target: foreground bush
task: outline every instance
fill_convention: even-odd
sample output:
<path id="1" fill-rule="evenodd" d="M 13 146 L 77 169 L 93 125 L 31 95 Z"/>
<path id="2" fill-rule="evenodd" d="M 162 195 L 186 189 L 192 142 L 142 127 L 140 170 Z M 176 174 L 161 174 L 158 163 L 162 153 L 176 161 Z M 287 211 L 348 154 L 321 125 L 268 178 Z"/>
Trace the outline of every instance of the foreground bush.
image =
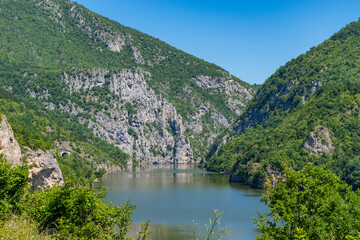
<path id="1" fill-rule="evenodd" d="M 57 239 L 125 239 L 131 220 L 130 216 L 135 207 L 127 202 L 122 205 L 115 205 L 111 203 L 107 203 L 102 200 L 106 197 L 105 189 L 99 192 L 95 192 L 90 185 L 83 185 L 67 183 L 63 186 L 57 186 L 53 188 L 42 191 L 30 191 L 28 184 L 28 168 L 25 163 L 24 166 L 13 166 L 0 154 L 0 239 L 41 239 L 53 237 Z M 149 233 L 148 221 L 141 230 L 138 239 L 146 239 Z"/>
<path id="2" fill-rule="evenodd" d="M 348 185 L 341 182 L 338 177 L 331 172 L 311 165 L 307 165 L 300 171 L 296 171 L 289 168 L 285 168 L 285 181 L 279 180 L 276 187 L 267 186 L 267 191 L 262 201 L 269 207 L 271 212 L 266 214 L 260 215 L 256 222 L 257 225 L 262 234 L 256 239 L 356 239 L 360 230 L 360 191 L 354 192 Z"/>
<path id="3" fill-rule="evenodd" d="M 76 239 L 74 238 L 88 239 L 92 238 L 99 239 L 122 239 L 126 236 L 131 220 L 130 216 L 135 207 L 126 201 L 122 206 L 102 201 L 106 196 L 105 189 L 99 193 L 95 193 L 90 186 L 80 186 L 74 187 L 67 183 L 64 187 L 59 186 L 40 192 L 33 193 L 28 196 L 26 210 L 35 221 L 39 223 L 40 231 L 48 231 L 59 239 Z"/>
<path id="4" fill-rule="evenodd" d="M 12 164 L 7 162 L 3 155 L 0 153 L 0 220 L 5 220 L 10 218 L 14 212 L 19 212 L 21 207 L 20 208 L 20 203 L 23 196 L 26 190 L 26 186 L 28 185 L 28 177 L 29 173 L 27 165 L 22 166 L 18 166 L 12 167 Z"/>

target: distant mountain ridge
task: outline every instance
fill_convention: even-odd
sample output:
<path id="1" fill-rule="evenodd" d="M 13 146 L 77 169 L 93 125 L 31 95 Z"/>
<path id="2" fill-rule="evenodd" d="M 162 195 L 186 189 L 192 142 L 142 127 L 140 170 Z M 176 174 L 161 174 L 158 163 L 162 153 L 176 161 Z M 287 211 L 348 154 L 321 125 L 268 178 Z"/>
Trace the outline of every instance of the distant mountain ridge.
<path id="1" fill-rule="evenodd" d="M 209 147 L 217 135 L 234 121 L 242 112 L 255 91 L 250 85 L 231 75 L 223 69 L 185 53 L 159 40 L 94 13 L 74 2 L 63 0 L 5 0 L 0 2 L 0 86 L 10 92 L 11 96 L 25 100 L 47 113 L 56 112 L 60 122 L 75 121 L 91 130 L 93 135 L 120 149 L 128 155 L 127 163 L 133 164 L 144 163 L 186 163 L 203 160 Z M 71 152 L 85 154 L 85 148 L 73 146 Z M 8 115 L 10 110 L 4 107 L 4 113 Z M 44 136 L 50 134 L 43 131 Z M 90 134 L 84 137 L 90 139 Z M 92 168 L 98 168 L 96 163 Z"/>
<path id="2" fill-rule="evenodd" d="M 359 113 L 360 65 L 360 20 L 349 24 L 324 42 L 279 68 L 260 88 L 243 113 L 226 132 L 222 133 L 213 147 L 207 166 L 211 170 L 232 172 L 231 180 L 243 182 L 255 186 L 262 185 L 259 181 L 265 177 L 269 179 L 272 175 L 280 174 L 283 162 L 291 162 L 295 168 L 300 168 L 309 161 L 322 165 L 330 162 L 330 168 L 343 179 L 356 188 L 360 187 L 360 117 Z M 222 146 L 223 141 L 228 143 Z"/>

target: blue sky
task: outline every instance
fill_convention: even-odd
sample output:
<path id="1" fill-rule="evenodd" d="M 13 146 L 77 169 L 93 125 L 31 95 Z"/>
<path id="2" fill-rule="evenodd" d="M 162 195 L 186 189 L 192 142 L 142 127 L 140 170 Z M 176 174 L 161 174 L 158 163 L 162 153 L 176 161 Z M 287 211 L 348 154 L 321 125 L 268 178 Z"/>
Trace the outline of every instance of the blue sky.
<path id="1" fill-rule="evenodd" d="M 282 65 L 320 43 L 352 21 L 358 20 L 360 16 L 360 0 L 250 0 L 246 1 L 236 0 L 120 0 L 75 0 L 91 10 L 127 26 L 134 28 L 164 41 L 177 48 L 210 62 L 217 64 L 236 76 L 249 83 L 262 83 Z"/>

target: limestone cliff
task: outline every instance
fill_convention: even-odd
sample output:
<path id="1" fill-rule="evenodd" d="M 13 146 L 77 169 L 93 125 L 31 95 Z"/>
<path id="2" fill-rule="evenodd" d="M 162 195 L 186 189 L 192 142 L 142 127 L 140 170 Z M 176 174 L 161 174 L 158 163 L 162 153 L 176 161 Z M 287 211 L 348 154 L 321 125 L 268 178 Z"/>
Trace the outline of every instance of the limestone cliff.
<path id="1" fill-rule="evenodd" d="M 18 165 L 21 164 L 21 150 L 19 145 L 17 141 L 14 136 L 14 134 L 10 125 L 7 120 L 6 116 L 2 114 L 1 113 L 0 134 L 0 154 L 4 154 L 4 155 L 8 160 L 14 164 Z"/>
<path id="2" fill-rule="evenodd" d="M 114 144 L 122 150 L 132 156 L 134 160 L 141 162 L 145 161 L 151 163 L 193 163 L 193 155 L 189 141 L 184 135 L 185 128 L 181 117 L 172 104 L 160 95 L 155 93 L 147 84 L 146 79 L 150 77 L 149 73 L 140 68 L 134 71 L 130 70 L 121 70 L 121 71 L 102 69 L 94 69 L 74 68 L 70 73 L 64 72 L 59 81 L 66 84 L 68 91 L 72 94 L 76 93 L 87 94 L 83 97 L 88 102 L 98 103 L 101 107 L 101 109 L 92 108 L 88 111 L 75 102 L 69 101 L 67 105 L 52 106 L 77 116 L 79 120 L 93 130 L 94 134 L 102 138 L 111 144 Z M 95 94 L 95 87 L 102 88 L 108 88 L 109 92 L 103 99 Z M 93 117 L 89 120 L 83 117 L 82 112 L 89 113 Z M 49 107 L 49 103 L 44 104 Z"/>

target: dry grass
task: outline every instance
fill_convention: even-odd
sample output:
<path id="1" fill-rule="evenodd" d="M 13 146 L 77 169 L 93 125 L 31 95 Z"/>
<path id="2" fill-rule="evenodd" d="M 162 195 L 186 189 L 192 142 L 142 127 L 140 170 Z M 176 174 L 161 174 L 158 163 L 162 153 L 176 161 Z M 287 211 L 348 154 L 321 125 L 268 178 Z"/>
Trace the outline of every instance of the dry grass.
<path id="1" fill-rule="evenodd" d="M 0 222 L 0 239 L 3 240 L 11 239 L 18 240 L 39 240 L 52 239 L 51 237 L 45 234 L 40 234 L 37 229 L 36 224 L 24 217 L 14 216 L 11 220 L 4 222 Z"/>

